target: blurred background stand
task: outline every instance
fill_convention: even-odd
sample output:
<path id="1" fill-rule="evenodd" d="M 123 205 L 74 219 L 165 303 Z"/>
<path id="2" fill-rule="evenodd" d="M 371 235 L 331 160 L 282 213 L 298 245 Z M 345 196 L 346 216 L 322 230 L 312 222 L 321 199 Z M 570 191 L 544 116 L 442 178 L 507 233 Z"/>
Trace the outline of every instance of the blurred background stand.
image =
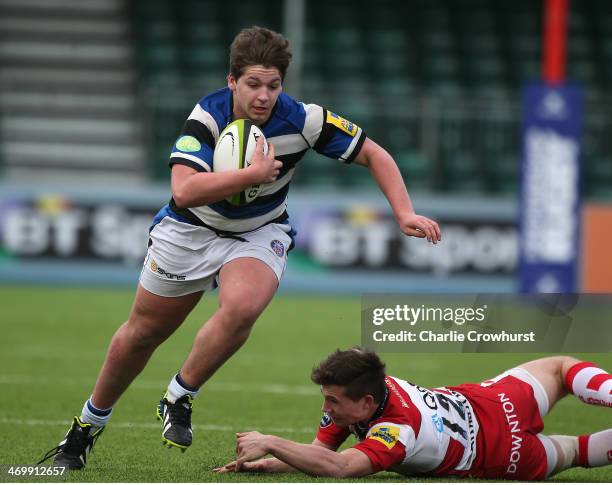
<path id="1" fill-rule="evenodd" d="M 517 289 L 520 159 L 521 87 L 541 76 L 544 2 L 529 0 L 377 0 L 247 0 L 240 3 L 240 15 L 217 0 L 0 0 L 0 279 L 7 281 L 48 264 L 91 264 L 85 255 L 100 244 L 96 234 L 105 234 L 101 221 L 113 228 L 113 247 L 145 247 L 145 229 L 118 229 L 140 211 L 144 221 L 169 197 L 168 152 L 197 99 L 226 84 L 230 40 L 245 26 L 262 25 L 285 33 L 292 43 L 295 57 L 284 86 L 288 93 L 330 109 L 362 126 L 368 135 L 393 154 L 420 212 L 440 219 L 448 237 L 431 254 L 413 241 L 406 242 L 394 231 L 386 240 L 369 237 L 377 220 L 391 222 L 390 214 L 367 170 L 348 167 L 310 152 L 298 165 L 289 206 L 300 235 L 287 276 L 288 288 L 298 288 L 306 275 L 340 278 L 345 291 L 358 291 L 356 275 L 371 275 L 379 289 L 412 287 L 416 274 L 427 291 L 464 288 L 509 291 Z M 585 205 L 612 201 L 612 118 L 610 114 L 612 73 L 612 3 L 605 0 L 586 0 L 567 3 L 567 78 L 583 86 L 585 118 L 581 143 L 581 189 Z M 344 265 L 323 262 L 317 241 L 338 244 L 326 233 L 330 217 L 361 237 L 354 258 Z M 59 263 L 51 245 L 59 228 L 75 227 L 78 252 L 66 251 Z M 32 246 L 14 247 L 25 236 L 39 241 Z M 136 279 L 137 269 L 112 260 Z M 312 210 L 313 193 L 327 204 Z M 77 208 L 84 211 L 84 223 L 72 213 Z M 38 252 L 25 252 L 24 247 L 40 248 Z M 110 263 L 99 254 L 94 261 Z M 377 249 L 383 256 L 370 258 Z"/>

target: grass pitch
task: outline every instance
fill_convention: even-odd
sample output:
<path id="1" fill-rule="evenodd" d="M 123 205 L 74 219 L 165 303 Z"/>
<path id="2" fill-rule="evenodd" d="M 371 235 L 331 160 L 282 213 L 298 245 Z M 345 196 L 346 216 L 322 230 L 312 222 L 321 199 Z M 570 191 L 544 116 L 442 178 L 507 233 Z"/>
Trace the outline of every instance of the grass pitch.
<path id="1" fill-rule="evenodd" d="M 250 474 L 213 474 L 211 469 L 229 462 L 234 455 L 234 432 L 256 430 L 304 442 L 312 441 L 321 414 L 319 390 L 308 381 L 311 367 L 333 350 L 360 343 L 360 302 L 358 298 L 277 297 L 257 323 L 248 342 L 205 386 L 194 407 L 194 444 L 185 454 L 162 447 L 160 437 L 161 427 L 155 419 L 155 408 L 161 394 L 189 351 L 194 335 L 216 306 L 216 294 L 206 296 L 184 325 L 158 349 L 147 366 L 116 406 L 111 421 L 90 457 L 88 468 L 60 480 L 83 482 L 276 482 L 332 481 L 299 474 L 260 475 Z M 131 290 L 61 289 L 0 286 L 2 337 L 0 344 L 0 384 L 2 391 L 2 412 L 0 416 L 0 464 L 32 464 L 63 437 L 73 416 L 80 413 L 84 400 L 89 396 L 112 334 L 127 315 L 134 294 Z M 449 385 L 489 378 L 514 365 L 539 356 L 511 354 L 382 354 L 390 373 L 427 386 Z M 582 434 L 610 427 L 610 410 L 585 405 L 571 396 L 560 402 L 546 420 L 547 434 Z M 612 471 L 576 469 L 554 477 L 556 481 L 611 481 Z M 612 368 L 611 354 L 584 354 L 577 357 L 595 361 L 608 369 Z M 383 473 L 362 480 L 403 482 L 411 480 L 392 473 Z M 11 477 L 4 475 L 0 481 L 14 481 Z M 44 481 L 31 476 L 27 481 Z"/>

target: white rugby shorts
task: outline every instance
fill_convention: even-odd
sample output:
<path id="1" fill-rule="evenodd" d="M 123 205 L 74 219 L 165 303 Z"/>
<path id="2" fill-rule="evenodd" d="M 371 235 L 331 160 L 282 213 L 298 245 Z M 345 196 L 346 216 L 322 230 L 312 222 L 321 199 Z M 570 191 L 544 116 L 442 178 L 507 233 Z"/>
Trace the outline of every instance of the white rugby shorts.
<path id="1" fill-rule="evenodd" d="M 273 270 L 279 282 L 283 275 L 287 260 L 287 251 L 292 241 L 289 235 L 291 228 L 288 224 L 271 223 L 253 231 L 237 235 L 242 241 L 236 238 L 220 236 L 210 229 L 181 222 L 167 216 L 154 226 L 150 233 L 150 243 L 141 273 L 139 282 L 147 290 L 159 296 L 176 297 L 200 291 L 205 291 L 215 288 L 218 274 L 223 265 L 238 258 L 245 257 L 255 258 L 263 262 Z"/>

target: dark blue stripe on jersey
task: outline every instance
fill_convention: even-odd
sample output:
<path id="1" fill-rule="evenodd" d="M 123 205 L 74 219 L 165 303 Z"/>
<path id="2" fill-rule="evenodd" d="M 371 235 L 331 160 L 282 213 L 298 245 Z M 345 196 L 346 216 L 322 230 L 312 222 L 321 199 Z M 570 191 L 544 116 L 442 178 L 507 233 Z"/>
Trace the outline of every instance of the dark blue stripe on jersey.
<path id="1" fill-rule="evenodd" d="M 199 164 L 193 161 L 180 157 L 171 157 L 169 164 L 170 168 L 171 167 L 176 164 L 183 165 L 190 167 L 194 169 L 199 172 L 206 172 L 206 169 Z"/>
<path id="2" fill-rule="evenodd" d="M 192 222 L 186 218 L 183 217 L 171 210 L 171 209 L 168 203 L 158 211 L 153 220 L 152 224 L 149 229 L 149 232 L 158 224 L 162 221 L 164 217 L 170 217 L 180 222 L 189 223 L 187 224 L 192 224 Z"/>
<path id="3" fill-rule="evenodd" d="M 175 201 L 171 199 L 170 203 L 160 209 L 160 210 L 156 215 L 150 228 L 149 227 L 149 232 L 166 217 L 169 217 L 180 222 L 207 228 L 216 232 L 219 237 L 226 237 L 228 236 L 242 234 L 241 232 L 221 231 L 205 224 L 201 221 L 192 213 L 187 209 L 177 209 L 176 211 L 171 208 L 171 204 L 175 206 Z M 285 224 L 290 226 L 290 229 L 288 233 L 292 241 L 288 251 L 294 248 L 295 244 L 295 238 L 297 233 L 290 223 L 287 212 L 286 211 L 277 218 L 263 224 L 260 227 L 270 223 Z M 185 212 L 188 217 L 183 216 L 178 212 Z M 149 239 L 149 247 L 151 244 L 151 239 Z"/>
<path id="4" fill-rule="evenodd" d="M 243 240 L 237 236 L 246 232 L 250 232 L 271 223 L 282 224 L 290 224 L 287 212 L 285 211 L 277 217 L 264 223 L 256 228 L 248 231 L 237 232 L 221 230 L 206 224 L 202 221 L 193 213 L 189 209 L 176 207 L 176 203 L 172 197 L 170 203 L 159 212 L 178 221 L 193 225 L 210 229 L 220 237 L 232 237 L 241 240 Z M 292 237 L 294 237 L 296 233 L 290 225 L 291 228 L 288 234 Z M 149 238 L 149 246 L 151 245 L 151 241 Z"/>
<path id="5" fill-rule="evenodd" d="M 286 174 L 290 169 L 294 168 L 297 163 L 303 158 L 308 149 L 306 149 L 300 152 L 289 154 L 276 156 L 275 158 L 284 163 L 280 171 L 278 178 L 280 178 Z"/>
<path id="6" fill-rule="evenodd" d="M 149 232 L 158 224 L 160 223 L 162 219 L 168 215 L 169 206 L 167 205 L 163 207 L 162 207 L 155 216 L 149 229 Z"/>
<path id="7" fill-rule="evenodd" d="M 249 204 L 242 206 L 235 206 L 225 201 L 209 204 L 209 207 L 224 217 L 231 219 L 245 219 L 257 217 L 266 214 L 279 206 L 284 202 L 288 192 L 290 183 L 288 183 L 282 188 L 274 194 L 259 197 Z"/>
<path id="8" fill-rule="evenodd" d="M 210 147 L 210 148 L 214 149 L 215 145 L 214 137 L 209 128 L 201 122 L 197 120 L 193 119 L 188 119 L 185 123 L 179 137 L 184 136 L 192 136 L 202 143 L 204 143 Z"/>

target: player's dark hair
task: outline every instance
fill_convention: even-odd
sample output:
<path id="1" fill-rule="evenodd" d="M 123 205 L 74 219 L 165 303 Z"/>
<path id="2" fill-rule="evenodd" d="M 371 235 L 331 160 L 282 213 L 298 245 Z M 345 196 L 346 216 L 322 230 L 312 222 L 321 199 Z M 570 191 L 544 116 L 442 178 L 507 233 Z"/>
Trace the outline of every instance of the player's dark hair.
<path id="1" fill-rule="evenodd" d="M 332 385 L 344 386 L 344 394 L 355 402 L 368 394 L 372 395 L 376 403 L 380 403 L 384 398 L 386 390 L 385 381 L 385 365 L 376 353 L 362 347 L 356 346 L 343 351 L 338 349 L 312 369 L 311 380 L 316 384 L 325 386 Z"/>
<path id="2" fill-rule="evenodd" d="M 284 36 L 274 31 L 258 26 L 253 26 L 244 29 L 235 37 L 230 47 L 230 74 L 237 80 L 244 72 L 247 67 L 255 65 L 261 65 L 267 68 L 277 68 L 283 81 L 292 57 L 289 42 Z"/>

